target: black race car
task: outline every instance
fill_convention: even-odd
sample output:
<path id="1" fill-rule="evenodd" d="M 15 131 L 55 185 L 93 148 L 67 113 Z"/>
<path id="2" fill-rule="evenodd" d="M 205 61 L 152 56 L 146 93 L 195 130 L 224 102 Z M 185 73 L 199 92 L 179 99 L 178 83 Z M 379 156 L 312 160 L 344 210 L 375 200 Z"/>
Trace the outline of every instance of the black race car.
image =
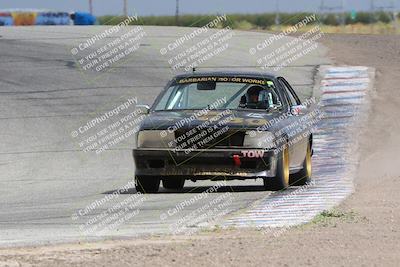
<path id="1" fill-rule="evenodd" d="M 263 179 L 266 190 L 282 190 L 291 185 L 303 185 L 309 182 L 311 178 L 312 134 L 305 126 L 303 118 L 308 114 L 307 107 L 303 105 L 290 84 L 282 77 L 257 73 L 229 72 L 219 72 L 195 73 L 180 75 L 171 80 L 155 101 L 152 107 L 144 106 L 139 107 L 148 115 L 141 124 L 136 137 L 136 146 L 132 153 L 136 167 L 136 190 L 143 193 L 158 192 L 161 179 L 165 188 L 177 190 L 182 189 L 186 180 L 200 180 Z"/>

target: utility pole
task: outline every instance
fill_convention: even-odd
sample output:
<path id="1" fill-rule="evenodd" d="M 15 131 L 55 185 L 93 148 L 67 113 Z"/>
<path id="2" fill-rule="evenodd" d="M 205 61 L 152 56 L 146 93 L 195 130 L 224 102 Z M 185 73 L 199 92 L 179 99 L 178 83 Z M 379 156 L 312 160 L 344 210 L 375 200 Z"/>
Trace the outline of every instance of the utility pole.
<path id="1" fill-rule="evenodd" d="M 373 23 L 376 21 L 374 21 L 375 19 L 375 14 L 374 16 L 375 9 L 375 5 L 374 0 L 371 0 L 371 7 L 370 22 L 370 29 L 371 33 L 373 33 L 374 27 Z"/>
<path id="2" fill-rule="evenodd" d="M 123 13 L 126 18 L 128 15 L 128 5 L 127 0 L 123 0 L 124 2 Z"/>
<path id="3" fill-rule="evenodd" d="M 277 28 L 280 32 L 280 11 L 279 0 L 276 0 L 276 12 L 275 23 L 277 27 Z"/>
<path id="4" fill-rule="evenodd" d="M 321 0 L 321 3 L 319 9 L 320 21 L 322 22 L 324 18 L 324 6 L 325 8 L 324 0 Z"/>
<path id="5" fill-rule="evenodd" d="M 342 13 L 342 25 L 344 28 L 346 23 L 346 19 L 345 4 L 345 0 L 343 0 L 341 1 Z"/>
<path id="6" fill-rule="evenodd" d="M 176 0 L 176 12 L 175 14 L 176 26 L 179 26 L 179 0 Z"/>
<path id="7" fill-rule="evenodd" d="M 92 0 L 89 0 L 89 10 L 90 14 L 94 15 L 93 14 L 93 4 Z"/>
<path id="8" fill-rule="evenodd" d="M 392 0 L 393 14 L 394 24 L 395 34 L 397 34 L 398 30 L 398 13 L 396 7 L 395 2 L 396 1 Z"/>

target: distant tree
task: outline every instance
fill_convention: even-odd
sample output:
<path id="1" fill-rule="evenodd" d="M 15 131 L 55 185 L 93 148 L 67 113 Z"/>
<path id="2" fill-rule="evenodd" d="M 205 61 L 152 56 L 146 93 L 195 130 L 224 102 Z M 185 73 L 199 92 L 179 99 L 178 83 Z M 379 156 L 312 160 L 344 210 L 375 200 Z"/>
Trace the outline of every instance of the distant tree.
<path id="1" fill-rule="evenodd" d="M 365 12 L 359 12 L 357 16 L 356 22 L 359 23 L 366 24 L 375 23 L 376 21 L 376 19 L 373 13 Z"/>
<path id="2" fill-rule="evenodd" d="M 339 20 L 337 16 L 337 14 L 329 13 L 331 14 L 327 14 L 322 20 L 322 23 L 328 25 L 336 26 L 339 25 Z"/>
<path id="3" fill-rule="evenodd" d="M 386 12 L 381 11 L 376 14 L 377 20 L 384 23 L 390 23 L 392 21 L 392 17 Z"/>

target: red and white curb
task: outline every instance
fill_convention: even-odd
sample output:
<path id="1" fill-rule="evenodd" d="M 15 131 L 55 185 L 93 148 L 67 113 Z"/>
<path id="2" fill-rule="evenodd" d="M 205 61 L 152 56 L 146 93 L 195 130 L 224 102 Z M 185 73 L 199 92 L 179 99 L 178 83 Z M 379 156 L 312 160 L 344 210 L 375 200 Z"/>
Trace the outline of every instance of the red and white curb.
<path id="1" fill-rule="evenodd" d="M 354 188 L 353 183 L 358 163 L 357 146 L 357 134 L 364 123 L 367 116 L 369 101 L 368 96 L 373 87 L 375 71 L 369 67 L 350 66 L 334 67 L 324 66 L 319 69 L 320 81 L 319 91 L 320 97 L 319 108 L 324 112 L 325 116 L 314 133 L 313 182 L 309 185 L 301 187 L 292 187 L 284 191 L 274 193 L 256 203 L 246 210 L 238 212 L 219 224 L 224 227 L 288 227 L 306 223 L 313 219 L 316 215 L 337 205 L 353 192 Z"/>

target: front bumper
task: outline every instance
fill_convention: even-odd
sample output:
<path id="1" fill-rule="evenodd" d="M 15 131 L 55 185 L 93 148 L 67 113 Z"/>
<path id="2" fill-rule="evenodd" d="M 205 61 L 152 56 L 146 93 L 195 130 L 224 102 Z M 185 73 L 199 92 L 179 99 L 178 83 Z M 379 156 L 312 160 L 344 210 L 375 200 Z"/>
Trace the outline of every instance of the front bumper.
<path id="1" fill-rule="evenodd" d="M 207 179 L 249 179 L 269 177 L 274 177 L 276 173 L 276 156 L 273 150 L 268 151 L 262 150 L 240 149 L 209 149 L 188 151 L 175 151 L 168 149 L 134 149 L 133 156 L 136 167 L 136 175 L 141 176 L 158 176 L 162 177 L 169 176 L 185 176 L 186 179 L 200 180 Z"/>

